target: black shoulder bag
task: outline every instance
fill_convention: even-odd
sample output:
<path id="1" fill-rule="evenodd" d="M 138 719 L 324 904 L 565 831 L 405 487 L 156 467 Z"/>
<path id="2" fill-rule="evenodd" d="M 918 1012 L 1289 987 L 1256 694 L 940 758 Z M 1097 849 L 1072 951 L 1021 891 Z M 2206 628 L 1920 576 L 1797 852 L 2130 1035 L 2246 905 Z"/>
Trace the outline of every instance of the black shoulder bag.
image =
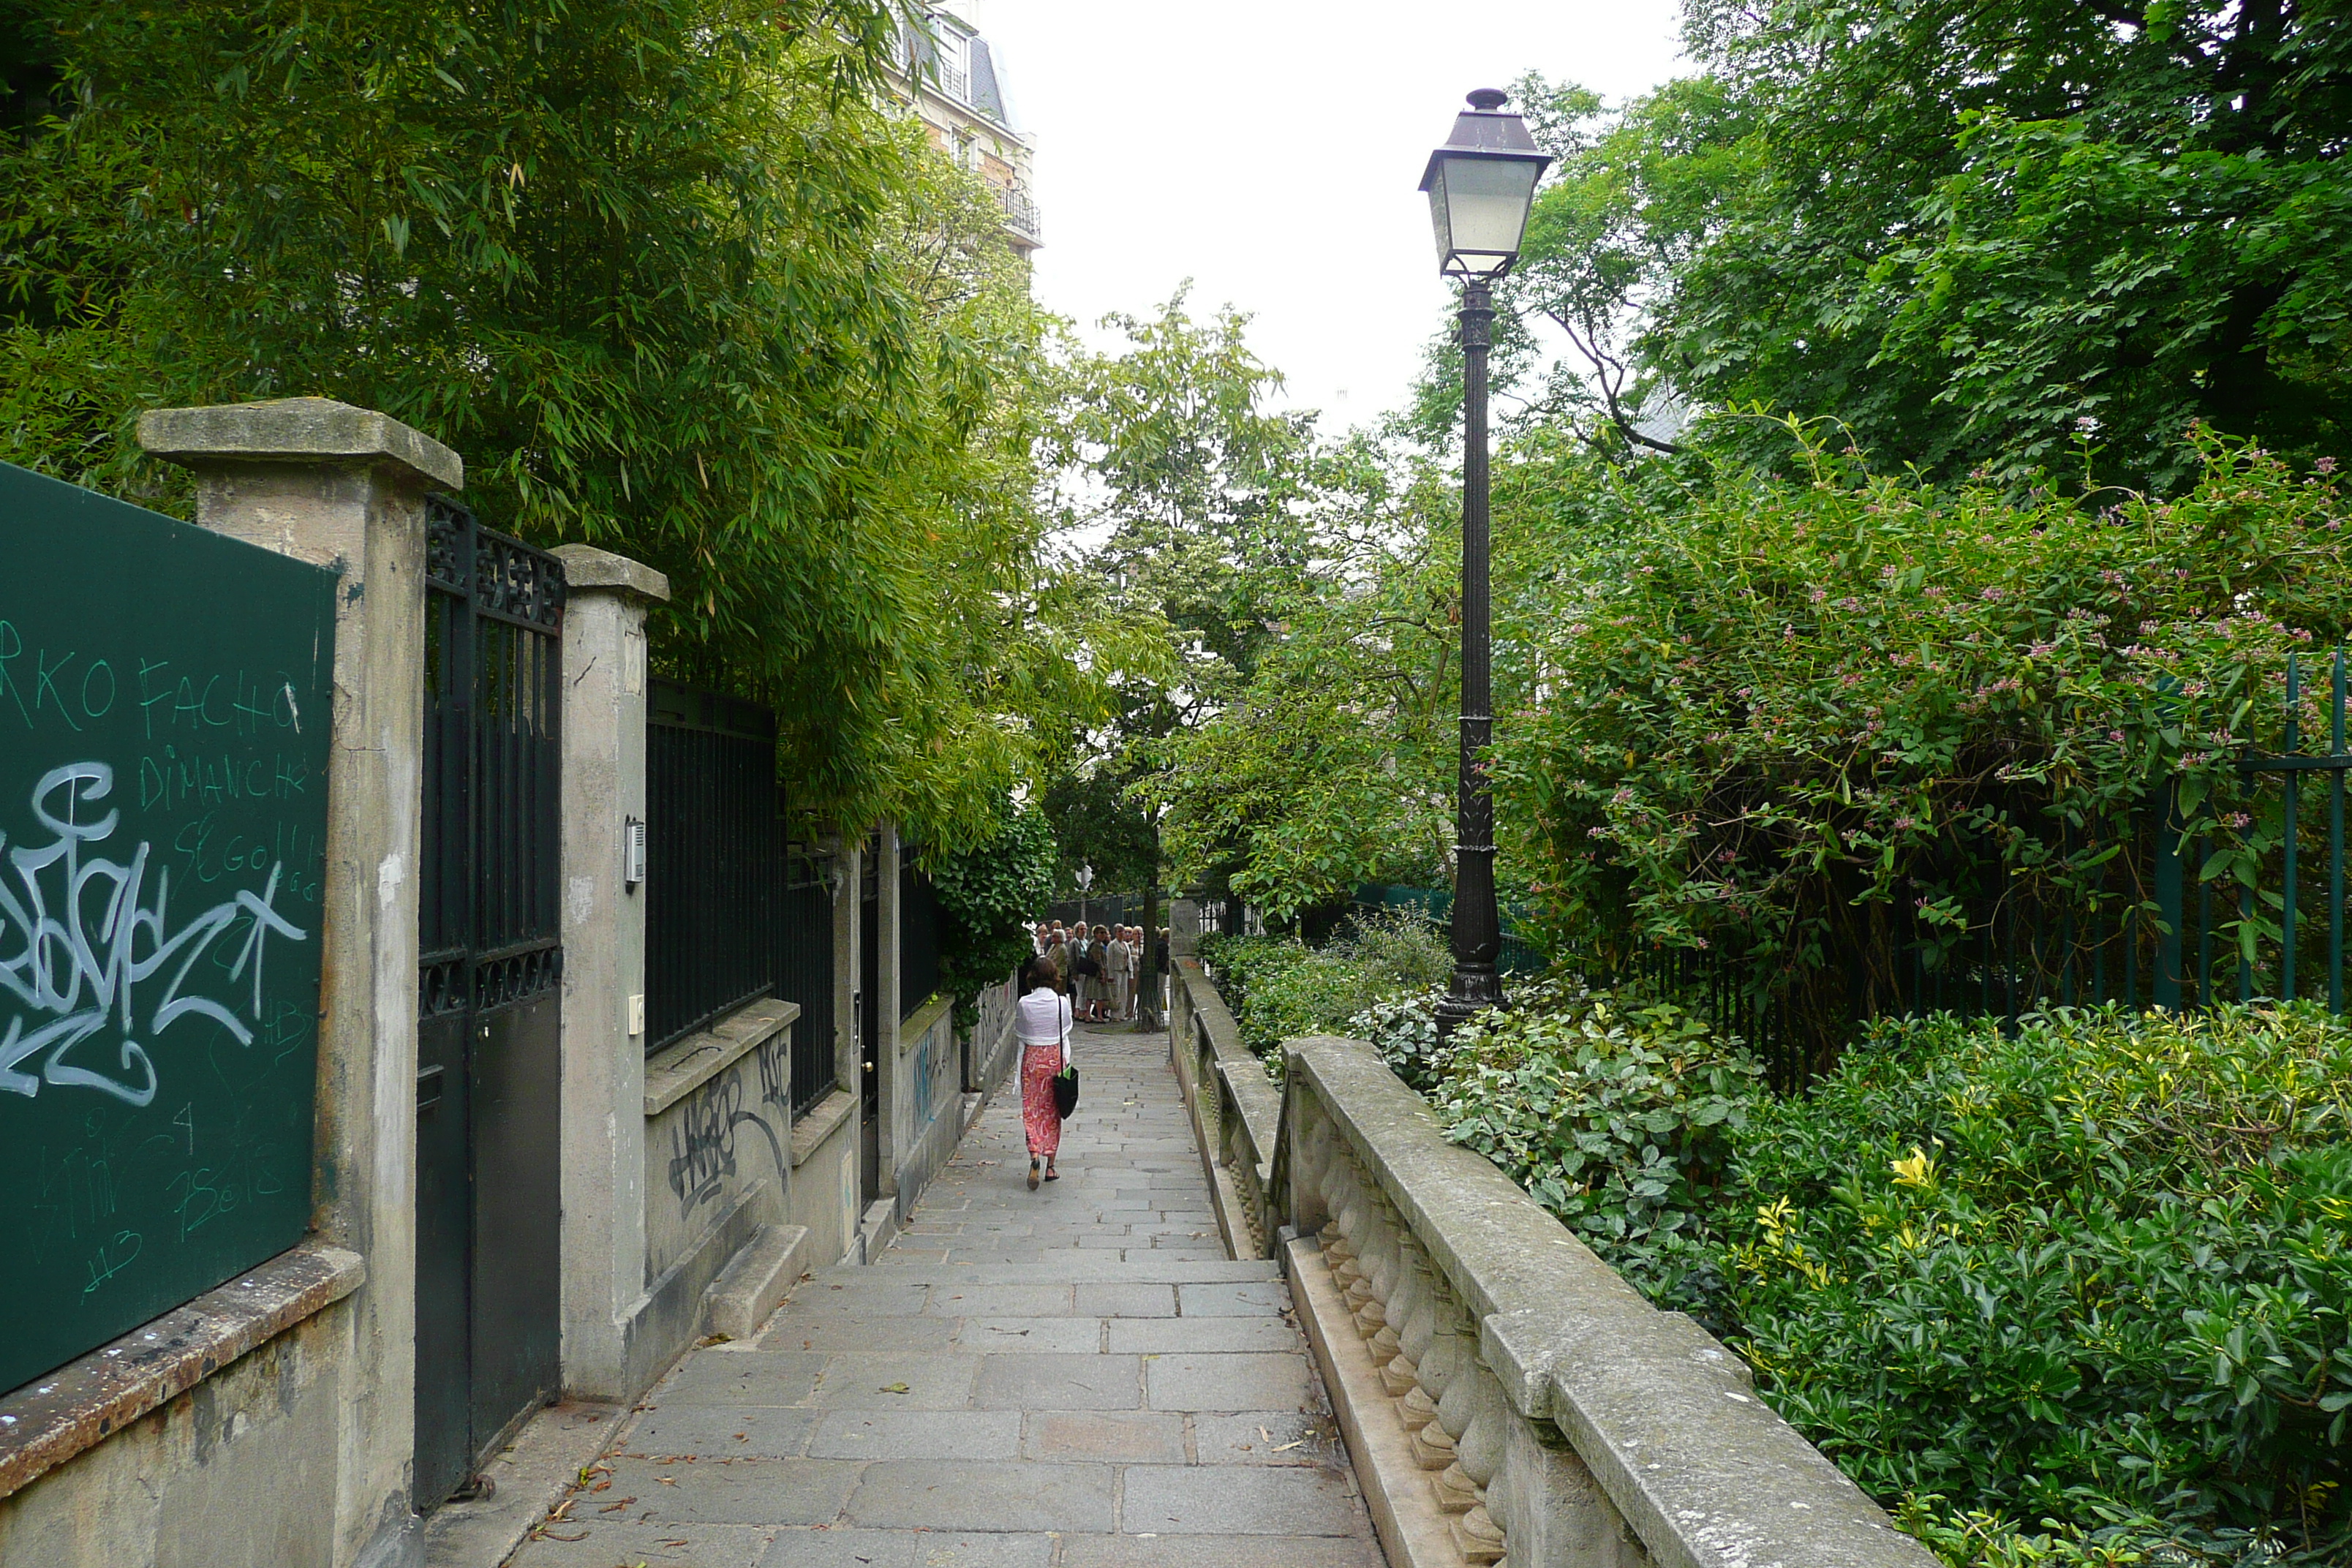
<path id="1" fill-rule="evenodd" d="M 1078 1098 L 1077 1074 L 1070 1060 L 1068 1030 L 1066 1023 L 1063 1033 L 1064 1066 L 1051 1082 L 1057 1116 L 1065 1121 L 1075 1111 Z"/>

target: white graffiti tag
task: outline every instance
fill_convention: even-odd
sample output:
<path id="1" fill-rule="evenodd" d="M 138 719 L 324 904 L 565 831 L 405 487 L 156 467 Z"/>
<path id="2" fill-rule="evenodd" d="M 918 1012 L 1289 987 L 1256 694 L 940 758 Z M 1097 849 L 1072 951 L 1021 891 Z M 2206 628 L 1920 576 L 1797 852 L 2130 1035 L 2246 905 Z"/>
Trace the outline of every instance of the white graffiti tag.
<path id="1" fill-rule="evenodd" d="M 6 873 L 0 876 L 0 1005 L 12 996 L 33 1013 L 10 1018 L 0 1033 L 0 1089 L 35 1097 L 44 1084 L 90 1089 L 142 1107 L 153 1100 L 159 1084 L 155 1065 L 132 1033 L 154 1039 L 184 1016 L 211 1020 L 245 1047 L 255 1034 L 233 1005 L 186 991 L 201 961 L 251 994 L 247 1014 L 257 1021 L 262 1008 L 264 946 L 270 935 L 299 942 L 307 937 L 274 910 L 281 867 L 274 866 L 259 892 L 242 889 L 173 930 L 167 912 L 170 869 L 150 865 L 151 845 L 141 841 L 125 863 L 86 852 L 114 834 L 120 814 L 98 807 L 113 791 L 113 770 L 103 763 L 83 761 L 52 769 L 31 790 L 31 814 L 52 841 L 6 847 Z M 107 1027 L 110 1018 L 123 1034 L 114 1076 L 67 1059 L 75 1047 Z M 140 985 L 160 977 L 162 988 L 136 996 Z M 37 1074 L 21 1066 L 47 1051 Z"/>

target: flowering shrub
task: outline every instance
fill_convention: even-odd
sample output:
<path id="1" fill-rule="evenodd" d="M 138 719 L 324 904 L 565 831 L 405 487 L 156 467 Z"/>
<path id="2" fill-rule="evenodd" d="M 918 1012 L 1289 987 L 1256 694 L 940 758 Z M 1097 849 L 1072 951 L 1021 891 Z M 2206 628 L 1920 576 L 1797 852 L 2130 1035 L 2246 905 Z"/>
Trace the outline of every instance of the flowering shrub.
<path id="1" fill-rule="evenodd" d="M 1549 987 L 1457 1036 L 1429 1095 L 1448 1136 L 1488 1156 L 1659 1305 L 1691 1311 L 1749 1359 L 1764 1398 L 1956 1568 L 2147 1563 L 2339 1563 L 2352 1559 L 2352 1028 L 2311 1006 L 2224 1009 L 2207 1016 L 2078 1010 L 2029 1020 L 2018 1034 L 1948 1017 L 1881 1026 L 1805 1099 L 1762 1094 L 1753 1064 L 1718 1048 L 1676 1010 L 1569 987 Z M 1414 1050 L 1412 1010 L 1368 1014 L 1407 1047 Z"/>
<path id="2" fill-rule="evenodd" d="M 1612 1264 L 1660 1303 L 1682 1308 L 1701 1303 L 1715 1263 L 1702 1249 L 1709 1196 L 1726 1177 L 1735 1135 L 1759 1095 L 1761 1069 L 1751 1058 L 1724 1049 L 1700 1023 L 1669 1003 L 1641 1004 L 1557 982 L 1524 993 L 1510 1008 L 1486 1015 L 1459 1030 L 1429 1099 L 1447 1138 L 1483 1154 L 1606 1256 Z"/>
<path id="3" fill-rule="evenodd" d="M 2248 879 L 2282 833 L 2277 812 L 2242 786 L 2234 762 L 2246 743 L 2275 744 L 2288 655 L 2330 648 L 2352 623 L 2352 562 L 2341 527 L 2352 507 L 2334 477 L 2296 475 L 2263 453 L 2206 440 L 2204 482 L 2170 502 L 2120 496 L 2104 510 L 2057 499 L 2021 504 L 1987 488 L 1944 490 L 1867 473 L 1857 457 L 1810 450 L 1811 483 L 1729 475 L 1696 489 L 1653 496 L 1630 483 L 1562 508 L 1555 529 L 1521 517 L 1501 623 L 1518 708 L 1497 727 L 1498 814 L 1559 947 L 1612 967 L 1654 945 L 1738 952 L 1826 1037 L 1853 1015 L 1857 994 L 1885 995 L 1906 942 L 1957 945 L 1993 899 L 2052 910 L 2142 900 L 2116 845 L 2155 781 L 2178 773 L 2184 826 L 2212 835 L 2213 852 L 2191 874 Z M 2305 683 L 2304 733 L 2323 736 L 2324 669 L 2315 658 Z M 2260 937 L 2273 913 L 2259 906 L 2249 931 L 2228 925 L 2223 941 Z"/>
<path id="4" fill-rule="evenodd" d="M 1386 996 L 1428 989 L 1450 973 L 1450 956 L 1436 931 L 1416 914 L 1360 917 L 1346 934 L 1318 949 L 1290 938 L 1203 937 L 1200 952 L 1234 1016 L 1244 1043 L 1263 1058 L 1278 1082 L 1283 1069 L 1278 1047 L 1287 1037 L 1342 1031 L 1351 1016 Z"/>
<path id="5" fill-rule="evenodd" d="M 2080 1011 L 2030 1020 L 2018 1035 L 1948 1018 L 1880 1028 L 1811 1095 L 1751 1106 L 1711 1226 L 1724 1285 L 1714 1313 L 1757 1371 L 1759 1392 L 1870 1492 L 1904 1505 L 1904 1523 L 1955 1563 L 2346 1562 L 2352 1552 L 2345 1483 L 2352 1479 L 2352 1029 L 2313 1006 L 2294 1005 L 2192 1016 Z"/>

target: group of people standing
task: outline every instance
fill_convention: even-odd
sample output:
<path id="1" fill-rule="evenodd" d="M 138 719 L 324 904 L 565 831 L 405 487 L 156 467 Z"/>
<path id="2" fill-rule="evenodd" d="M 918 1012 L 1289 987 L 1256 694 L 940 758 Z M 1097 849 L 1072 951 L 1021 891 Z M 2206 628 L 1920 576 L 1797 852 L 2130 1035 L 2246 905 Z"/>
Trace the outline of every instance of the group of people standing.
<path id="1" fill-rule="evenodd" d="M 1067 927 L 1058 921 L 1039 922 L 1034 930 L 1035 955 L 1052 963 L 1055 973 L 1067 984 L 1076 1021 L 1104 1023 L 1131 1020 L 1135 1015 L 1137 989 L 1146 934 L 1142 927 L 1097 925 Z"/>

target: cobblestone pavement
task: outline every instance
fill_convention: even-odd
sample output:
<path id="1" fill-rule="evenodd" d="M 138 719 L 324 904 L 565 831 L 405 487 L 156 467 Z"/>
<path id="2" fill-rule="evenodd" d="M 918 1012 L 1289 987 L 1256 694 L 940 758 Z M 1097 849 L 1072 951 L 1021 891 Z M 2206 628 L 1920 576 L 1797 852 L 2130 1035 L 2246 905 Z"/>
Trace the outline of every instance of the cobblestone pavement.
<path id="1" fill-rule="evenodd" d="M 873 1267 L 827 1268 L 802 1283 L 754 1341 L 690 1353 L 649 1396 L 585 1487 L 512 1561 L 510 1568 L 631 1568 L 641 1563 L 739 1568 L 1381 1568 L 1383 1562 L 1275 1265 L 1227 1258 L 1162 1038 L 1082 1029 L 1076 1043 L 1083 1098 L 1064 1132 L 1061 1180 L 1029 1193 L 1016 1094 L 1009 1084 L 925 1194 L 907 1228 Z"/>

